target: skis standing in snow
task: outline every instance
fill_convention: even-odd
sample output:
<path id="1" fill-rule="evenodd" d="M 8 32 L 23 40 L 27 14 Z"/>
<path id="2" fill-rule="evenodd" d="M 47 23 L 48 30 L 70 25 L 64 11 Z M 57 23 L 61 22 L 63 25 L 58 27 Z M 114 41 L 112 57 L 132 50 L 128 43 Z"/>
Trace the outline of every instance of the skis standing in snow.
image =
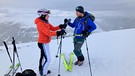
<path id="1" fill-rule="evenodd" d="M 70 72 L 72 71 L 72 67 L 74 54 L 73 51 L 71 54 L 70 52 L 70 57 L 69 64 L 67 61 L 64 54 L 61 54 L 61 58 L 62 58 L 65 69 Z"/>
<path id="2" fill-rule="evenodd" d="M 59 29 L 63 29 L 64 27 L 64 29 L 68 26 L 64 24 L 60 24 L 60 25 L 55 27 L 49 23 L 48 19 L 49 17 L 50 11 L 46 9 L 41 9 L 36 12 L 40 15 L 38 16 L 40 17 L 36 18 L 35 23 L 37 25 L 38 35 L 39 33 L 38 42 L 38 47 L 40 48 L 41 52 L 41 54 L 39 62 L 39 71 L 41 75 L 41 76 L 45 76 L 52 71 L 48 70 L 48 68 L 50 61 L 50 55 L 49 44 L 51 40 L 51 37 L 54 36 L 60 36 L 64 34 L 65 34 L 65 30 L 61 30 Z M 60 30 L 59 32 L 56 30 Z"/>
<path id="3" fill-rule="evenodd" d="M 89 13 L 88 12 L 84 12 L 84 8 L 81 6 L 77 6 L 76 9 L 76 13 L 77 17 L 74 21 L 73 23 L 69 22 L 68 23 L 68 24 L 70 27 L 75 28 L 74 31 L 74 52 L 77 57 L 77 61 L 73 64 L 80 66 L 82 65 L 84 60 L 84 56 L 83 56 L 81 48 L 85 40 L 90 34 L 92 31 L 96 29 L 96 26 L 92 19 L 89 18 Z M 65 20 L 66 22 L 66 19 Z"/>
<path id="4" fill-rule="evenodd" d="M 20 68 L 22 72 L 22 68 L 19 56 L 16 46 L 14 37 L 11 39 L 13 39 L 13 43 L 12 41 L 13 47 L 13 59 L 12 59 L 8 49 L 8 47 L 5 41 L 3 41 L 5 47 L 9 57 L 12 64 L 9 68 L 8 72 L 3 76 L 10 76 L 10 75 L 14 76 L 16 73 L 19 67 L 20 67 Z M 19 64 L 18 62 L 15 66 L 15 53 L 18 59 L 18 60 Z"/>

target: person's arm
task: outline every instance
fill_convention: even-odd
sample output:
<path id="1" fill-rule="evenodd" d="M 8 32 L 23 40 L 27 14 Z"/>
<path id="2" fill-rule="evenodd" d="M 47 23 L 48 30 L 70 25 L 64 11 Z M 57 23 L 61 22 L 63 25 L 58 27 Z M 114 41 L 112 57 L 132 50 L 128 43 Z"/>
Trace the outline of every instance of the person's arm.
<path id="1" fill-rule="evenodd" d="M 55 31 L 60 30 L 60 27 L 59 26 L 55 26 L 55 28 L 53 25 L 49 24 L 50 25 L 50 29 L 51 31 Z"/>
<path id="2" fill-rule="evenodd" d="M 40 31 L 46 35 L 49 36 L 56 36 L 56 31 L 49 31 L 51 30 L 47 28 L 41 23 L 36 24 L 39 25 L 37 27 L 39 31 Z M 58 30 L 58 27 L 57 28 Z"/>
<path id="3" fill-rule="evenodd" d="M 73 23 L 69 22 L 68 23 L 69 26 L 73 28 L 75 27 L 76 19 L 75 19 Z"/>

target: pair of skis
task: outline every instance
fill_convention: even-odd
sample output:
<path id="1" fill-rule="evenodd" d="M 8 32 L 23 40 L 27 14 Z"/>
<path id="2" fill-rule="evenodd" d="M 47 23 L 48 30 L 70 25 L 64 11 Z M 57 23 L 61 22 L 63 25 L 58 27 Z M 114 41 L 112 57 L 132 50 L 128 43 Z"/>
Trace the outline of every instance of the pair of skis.
<path id="1" fill-rule="evenodd" d="M 14 76 L 16 72 L 20 66 L 20 63 L 17 63 L 15 67 L 12 65 L 10 66 L 8 71 L 7 72 L 4 76 Z"/>
<path id="2" fill-rule="evenodd" d="M 12 37 L 13 41 L 12 40 L 13 48 L 14 48 L 13 51 L 13 59 L 12 59 L 8 49 L 8 47 L 5 41 L 3 41 L 5 47 L 8 55 L 11 63 L 13 65 L 10 66 L 8 72 L 3 76 L 14 76 L 19 67 L 20 67 L 20 68 L 22 72 L 22 69 L 19 57 L 16 46 L 14 37 Z M 18 60 L 19 64 L 18 62 L 15 66 L 15 53 L 17 56 Z"/>
<path id="3" fill-rule="evenodd" d="M 73 61 L 74 53 L 72 53 L 74 52 L 70 53 L 70 59 L 68 64 L 67 62 L 64 54 L 61 54 L 61 57 L 63 61 L 64 66 L 67 71 L 71 72 L 72 70 Z"/>

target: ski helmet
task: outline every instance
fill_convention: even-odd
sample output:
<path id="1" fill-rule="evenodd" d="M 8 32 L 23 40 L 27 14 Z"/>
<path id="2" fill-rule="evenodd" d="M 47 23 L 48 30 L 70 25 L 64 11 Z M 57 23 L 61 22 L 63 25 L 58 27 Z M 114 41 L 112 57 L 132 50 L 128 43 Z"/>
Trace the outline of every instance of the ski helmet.
<path id="1" fill-rule="evenodd" d="M 50 14 L 50 10 L 44 8 L 39 10 L 38 9 L 37 13 L 39 16 L 44 15 Z"/>

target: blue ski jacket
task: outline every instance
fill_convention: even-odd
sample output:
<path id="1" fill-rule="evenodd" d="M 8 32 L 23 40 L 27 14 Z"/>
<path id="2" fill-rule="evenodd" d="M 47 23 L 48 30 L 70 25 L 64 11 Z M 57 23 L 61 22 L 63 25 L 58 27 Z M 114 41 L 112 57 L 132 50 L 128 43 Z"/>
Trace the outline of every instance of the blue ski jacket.
<path id="1" fill-rule="evenodd" d="M 96 26 L 94 22 L 89 18 L 88 19 L 89 14 L 88 12 L 85 12 L 85 16 L 83 18 L 79 18 L 77 17 L 74 21 L 73 23 L 69 22 L 68 21 L 68 25 L 73 28 L 74 28 L 74 34 L 82 34 L 82 30 L 83 32 L 86 28 L 86 26 L 87 26 L 91 27 L 88 29 L 89 34 L 90 33 L 96 29 Z M 84 38 L 80 36 L 79 36 L 75 36 L 75 38 Z M 87 17 L 88 18 L 87 23 L 85 25 L 85 21 Z"/>

